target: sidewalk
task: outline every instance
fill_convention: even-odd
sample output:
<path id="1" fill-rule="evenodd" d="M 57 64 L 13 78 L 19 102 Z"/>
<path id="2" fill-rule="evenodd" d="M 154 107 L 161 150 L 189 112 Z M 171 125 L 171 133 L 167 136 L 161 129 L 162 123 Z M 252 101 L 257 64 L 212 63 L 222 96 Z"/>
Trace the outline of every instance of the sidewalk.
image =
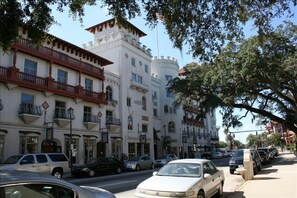
<path id="1" fill-rule="evenodd" d="M 242 185 L 233 193 L 228 196 L 228 198 L 289 198 L 297 198 L 297 157 L 291 153 L 285 152 L 279 155 L 268 167 L 264 167 L 260 173 L 254 176 L 252 180 L 247 181 Z"/>

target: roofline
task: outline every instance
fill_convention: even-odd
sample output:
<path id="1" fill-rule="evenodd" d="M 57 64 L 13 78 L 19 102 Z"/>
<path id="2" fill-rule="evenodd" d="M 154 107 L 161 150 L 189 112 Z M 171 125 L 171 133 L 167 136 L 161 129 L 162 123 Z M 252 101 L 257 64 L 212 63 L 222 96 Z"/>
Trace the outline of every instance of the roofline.
<path id="1" fill-rule="evenodd" d="M 86 30 L 94 34 L 96 29 L 98 30 L 99 28 L 104 26 L 107 27 L 107 25 L 113 25 L 117 24 L 117 20 L 114 18 L 107 20 L 101 23 L 99 23 L 95 25 L 85 29 Z M 142 31 L 138 28 L 128 21 L 124 19 L 123 18 L 123 22 L 126 23 L 124 26 L 126 25 L 128 27 L 124 27 L 130 31 L 132 30 L 136 31 L 139 36 L 140 37 L 148 35 Z M 118 25 L 119 27 L 122 25 Z"/>

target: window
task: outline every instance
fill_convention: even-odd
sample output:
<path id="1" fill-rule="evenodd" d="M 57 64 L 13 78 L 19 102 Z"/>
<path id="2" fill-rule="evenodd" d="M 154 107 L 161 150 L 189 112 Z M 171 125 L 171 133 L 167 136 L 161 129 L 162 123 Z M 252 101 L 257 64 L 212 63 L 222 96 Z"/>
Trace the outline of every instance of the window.
<path id="1" fill-rule="evenodd" d="M 131 98 L 128 97 L 127 100 L 127 106 L 130 107 L 131 107 Z"/>
<path id="2" fill-rule="evenodd" d="M 106 111 L 106 122 L 107 124 L 111 124 L 114 123 L 113 118 L 113 112 L 111 111 Z"/>
<path id="3" fill-rule="evenodd" d="M 131 65 L 135 67 L 136 66 L 136 62 L 135 58 L 131 58 Z"/>
<path id="4" fill-rule="evenodd" d="M 132 73 L 132 81 L 137 81 L 137 75 L 134 73 Z"/>
<path id="5" fill-rule="evenodd" d="M 128 119 L 128 130 L 133 130 L 133 120 L 131 116 L 129 116 Z"/>
<path id="6" fill-rule="evenodd" d="M 91 111 L 91 107 L 84 106 L 84 122 L 91 122 L 91 118 L 92 116 Z"/>
<path id="7" fill-rule="evenodd" d="M 170 98 L 174 97 L 173 96 L 172 92 L 171 92 L 167 90 L 166 91 L 166 96 Z"/>
<path id="8" fill-rule="evenodd" d="M 58 76 L 57 80 L 58 82 L 66 84 L 67 82 L 67 72 L 59 69 L 58 72 Z"/>
<path id="9" fill-rule="evenodd" d="M 67 83 L 67 72 L 66 72 L 62 70 L 58 70 L 58 74 L 57 81 L 58 82 L 57 85 L 57 89 L 65 90 L 68 88 L 65 86 Z"/>
<path id="10" fill-rule="evenodd" d="M 23 77 L 23 80 L 31 82 L 35 82 L 36 76 L 37 64 L 38 63 L 27 59 L 25 59 L 24 68 L 24 73 L 25 73 Z"/>
<path id="11" fill-rule="evenodd" d="M 92 91 L 93 89 L 93 80 L 87 79 L 86 77 L 85 82 L 85 89 L 89 91 Z"/>
<path id="12" fill-rule="evenodd" d="M 142 124 L 142 132 L 148 132 L 148 126 L 144 124 Z"/>
<path id="13" fill-rule="evenodd" d="M 38 154 L 36 155 L 37 163 L 46 163 L 48 161 L 46 156 L 42 154 Z"/>
<path id="14" fill-rule="evenodd" d="M 30 153 L 34 153 L 38 152 L 38 137 L 28 136 L 20 136 L 20 154 Z"/>
<path id="15" fill-rule="evenodd" d="M 153 111 L 153 116 L 158 116 L 158 112 L 156 108 L 154 108 Z"/>
<path id="16" fill-rule="evenodd" d="M 112 101 L 112 97 L 113 99 L 112 94 L 112 88 L 109 86 L 107 86 L 106 89 L 106 100 L 108 101 Z"/>
<path id="17" fill-rule="evenodd" d="M 66 104 L 65 102 L 57 101 L 55 103 L 55 109 L 54 118 L 59 118 L 68 119 L 66 113 Z"/>
<path id="18" fill-rule="evenodd" d="M 144 69 L 145 69 L 145 73 L 149 73 L 149 70 L 148 65 L 145 64 Z"/>
<path id="19" fill-rule="evenodd" d="M 70 189 L 65 188 L 59 185 L 59 186 L 48 184 L 30 184 L 22 183 L 24 184 L 19 184 L 11 186 L 10 185 L 1 187 L 0 192 L 3 188 L 3 191 L 4 197 L 11 197 L 9 198 L 18 197 L 26 197 L 51 198 L 58 198 L 56 197 L 65 198 L 69 198 L 74 197 L 74 191 Z"/>
<path id="20" fill-rule="evenodd" d="M 36 73 L 37 67 L 37 62 L 27 59 L 25 59 L 24 68 L 24 73 L 27 74 L 33 75 L 36 76 L 36 75 L 37 71 Z"/>
<path id="21" fill-rule="evenodd" d="M 26 94 L 22 94 L 21 97 L 21 103 L 20 107 L 19 112 L 23 113 L 32 114 L 34 113 L 34 108 L 33 104 L 34 100 L 34 96 Z"/>
<path id="22" fill-rule="evenodd" d="M 168 81 L 172 80 L 172 76 L 170 75 L 165 75 L 165 80 Z"/>
<path id="23" fill-rule="evenodd" d="M 142 100 L 142 109 L 145 110 L 146 110 L 146 99 L 143 95 Z"/>
<path id="24" fill-rule="evenodd" d="M 169 113 L 172 114 L 173 114 L 173 107 L 169 107 Z"/>
<path id="25" fill-rule="evenodd" d="M 137 82 L 142 84 L 142 76 L 137 76 Z"/>
<path id="26" fill-rule="evenodd" d="M 164 113 L 168 113 L 168 106 L 166 104 L 164 107 Z"/>
<path id="27" fill-rule="evenodd" d="M 173 122 L 169 122 L 168 125 L 168 132 L 170 133 L 174 133 L 175 131 L 175 123 Z"/>
<path id="28" fill-rule="evenodd" d="M 0 135 L 0 161 L 1 163 L 4 159 L 4 135 Z"/>
<path id="29" fill-rule="evenodd" d="M 31 164 L 35 164 L 34 156 L 32 155 L 28 155 L 26 156 L 20 161 L 20 165 Z"/>

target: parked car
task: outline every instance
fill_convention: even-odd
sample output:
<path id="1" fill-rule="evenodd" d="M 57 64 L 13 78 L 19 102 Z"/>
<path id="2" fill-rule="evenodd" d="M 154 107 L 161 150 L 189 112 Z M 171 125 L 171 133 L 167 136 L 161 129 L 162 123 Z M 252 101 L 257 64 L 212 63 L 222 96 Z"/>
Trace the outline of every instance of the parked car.
<path id="1" fill-rule="evenodd" d="M 269 157 L 268 153 L 263 150 L 258 150 L 258 152 L 261 158 L 261 161 L 263 165 L 268 164 L 270 160 Z"/>
<path id="2" fill-rule="evenodd" d="M 220 159 L 224 157 L 223 153 L 219 151 L 215 152 L 213 152 L 211 158 L 214 159 Z"/>
<path id="3" fill-rule="evenodd" d="M 159 167 L 164 165 L 173 160 L 175 160 L 179 158 L 174 154 L 167 154 L 160 157 L 161 158 L 156 159 L 156 166 L 157 166 Z"/>
<path id="4" fill-rule="evenodd" d="M 234 174 L 235 170 L 238 168 L 243 166 L 243 158 L 244 150 L 242 149 L 238 149 L 233 155 L 229 161 L 229 168 L 230 174 Z M 250 150 L 253 162 L 253 166 L 254 174 L 256 174 L 262 169 L 261 158 L 257 150 L 249 149 Z"/>
<path id="5" fill-rule="evenodd" d="M 114 158 L 110 157 L 101 157 L 91 161 L 86 164 L 83 165 L 73 166 L 72 173 L 73 176 L 87 176 L 92 177 L 98 175 L 108 174 L 113 173 L 117 173 L 117 174 L 121 173 L 123 168 L 124 168 L 124 162 L 122 162 Z"/>
<path id="6" fill-rule="evenodd" d="M 28 172 L 8 171 L 0 171 L 0 197 L 3 198 L 75 198 L 79 197 L 84 198 L 116 198 L 115 195 L 108 191 L 101 188 L 86 186 L 78 186 L 61 179 L 58 179 L 52 176 Z"/>
<path id="7" fill-rule="evenodd" d="M 147 155 L 143 155 L 141 156 L 137 156 L 130 159 L 126 161 L 125 162 L 125 170 L 129 170 L 138 171 L 142 169 L 153 169 L 155 166 L 155 162 L 154 160 L 150 158 L 151 157 Z"/>
<path id="8" fill-rule="evenodd" d="M 271 148 L 265 147 L 260 147 L 256 149 L 258 150 L 262 150 L 268 153 L 269 157 L 269 161 L 272 161 L 275 157 L 273 152 Z"/>
<path id="9" fill-rule="evenodd" d="M 172 197 L 197 197 L 201 198 L 210 197 L 214 195 L 222 196 L 223 192 L 224 179 L 225 179 L 223 170 L 217 169 L 215 165 L 209 160 L 205 159 L 180 159 L 169 162 L 158 171 L 153 173 L 153 176 L 145 180 L 138 185 L 135 192 L 135 198 L 148 198 L 155 197 L 153 198 Z"/>
<path id="10" fill-rule="evenodd" d="M 12 156 L 7 159 L 1 164 L 0 165 L 0 171 L 9 170 L 25 171 L 32 172 L 44 173 L 45 174 L 52 175 L 58 178 L 62 178 L 64 174 L 66 174 L 70 173 L 70 166 L 69 161 L 66 155 L 62 153 L 35 153 L 33 154 L 26 154 L 16 155 Z"/>

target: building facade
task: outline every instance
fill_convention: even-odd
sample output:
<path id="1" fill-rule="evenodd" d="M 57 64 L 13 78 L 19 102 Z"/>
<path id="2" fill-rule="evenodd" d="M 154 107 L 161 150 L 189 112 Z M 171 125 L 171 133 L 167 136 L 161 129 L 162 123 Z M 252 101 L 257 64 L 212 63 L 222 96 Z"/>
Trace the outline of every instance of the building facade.
<path id="1" fill-rule="evenodd" d="M 6 53 L 0 50 L 0 110 L 0 162 L 11 155 L 32 152 L 65 152 L 74 164 L 82 164 L 94 158 L 101 156 L 113 156 L 120 159 L 122 154 L 132 157 L 137 155 L 148 154 L 153 158 L 157 158 L 166 153 L 173 153 L 180 157 L 200 157 L 202 152 L 215 149 L 218 143 L 218 132 L 213 111 L 202 121 L 198 121 L 194 118 L 199 112 L 189 107 L 178 106 L 174 104 L 174 95 L 166 90 L 166 86 L 169 80 L 179 76 L 180 69 L 176 60 L 169 57 L 153 58 L 150 49 L 140 43 L 140 39 L 146 34 L 130 23 L 125 28 L 119 27 L 114 18 L 85 29 L 94 35 L 94 40 L 85 45 L 81 48 L 51 35 L 49 40 L 38 48 L 31 45 L 28 40 L 24 39 L 17 43 Z"/>

